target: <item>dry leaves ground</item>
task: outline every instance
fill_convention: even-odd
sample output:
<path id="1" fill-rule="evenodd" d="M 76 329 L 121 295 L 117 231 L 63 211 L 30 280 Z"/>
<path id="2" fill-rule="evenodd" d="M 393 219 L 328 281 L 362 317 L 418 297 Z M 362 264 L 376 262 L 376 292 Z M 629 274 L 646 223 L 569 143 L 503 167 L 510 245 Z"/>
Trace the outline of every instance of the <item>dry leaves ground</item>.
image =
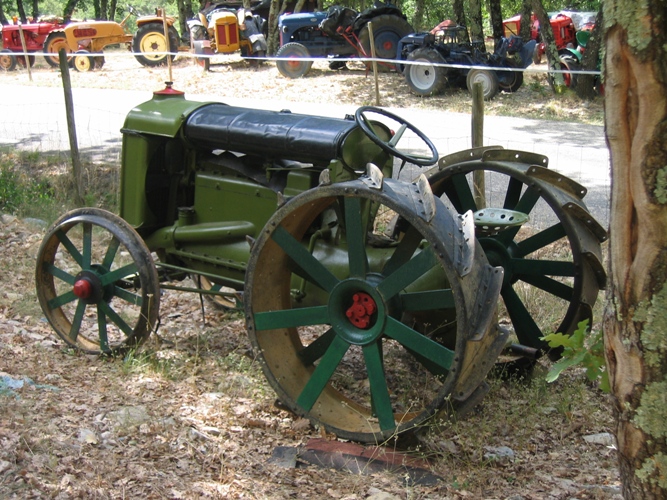
<path id="1" fill-rule="evenodd" d="M 296 447 L 322 434 L 275 404 L 275 397 L 250 354 L 241 316 L 205 305 L 203 314 L 199 297 L 166 291 L 161 303 L 161 328 L 142 350 L 122 359 L 105 359 L 81 355 L 64 348 L 51 331 L 37 305 L 33 281 L 35 257 L 45 228 L 40 223 L 4 215 L 0 220 L 3 289 L 0 293 L 0 416 L 0 498 L 288 498 L 446 498 L 531 499 L 612 498 L 618 495 L 618 477 L 614 447 L 586 442 L 584 436 L 612 431 L 611 411 L 605 396 L 585 382 L 582 373 L 567 374 L 554 384 L 546 384 L 540 375 L 526 382 L 491 379 L 491 393 L 474 413 L 461 421 L 435 421 L 405 453 L 429 460 L 431 471 L 442 479 L 436 486 L 407 485 L 402 471 L 364 476 L 314 467 L 282 468 L 268 462 L 276 446 Z M 325 69 L 299 81 L 284 81 L 270 63 L 253 70 L 238 60 L 214 67 L 208 75 L 183 60 L 174 65 L 176 86 L 188 92 L 216 93 L 220 95 L 258 94 L 293 99 L 361 104 L 372 103 L 374 90 L 362 71 L 331 73 Z M 166 79 L 164 69 L 141 68 L 133 61 L 108 58 L 105 70 L 91 74 L 73 74 L 74 85 L 146 89 Z M 436 106 L 469 101 L 458 91 L 430 100 L 413 98 L 397 74 L 380 75 L 385 105 Z M 540 90 L 526 90 L 497 100 L 529 103 L 527 109 L 556 109 L 569 120 L 589 114 L 580 104 L 565 111 L 562 100 L 550 98 L 540 103 Z M 59 74 L 49 69 L 35 70 L 34 85 L 59 85 Z M 514 455 L 494 460 L 489 448 L 509 447 Z M 0 77 L 25 82 L 25 72 Z M 599 112 L 602 104 L 594 102 L 589 109 Z"/>

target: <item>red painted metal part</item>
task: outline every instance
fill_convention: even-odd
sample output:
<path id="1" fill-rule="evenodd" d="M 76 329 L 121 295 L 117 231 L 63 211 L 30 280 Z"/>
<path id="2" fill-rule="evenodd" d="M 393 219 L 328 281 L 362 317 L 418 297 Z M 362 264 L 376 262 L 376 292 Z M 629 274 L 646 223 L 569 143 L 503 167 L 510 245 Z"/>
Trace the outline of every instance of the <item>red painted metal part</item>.
<path id="1" fill-rule="evenodd" d="M 353 304 L 346 310 L 346 315 L 352 324 L 358 328 L 365 329 L 370 326 L 371 316 L 377 311 L 377 306 L 374 300 L 366 293 L 362 292 L 354 293 L 353 300 Z"/>

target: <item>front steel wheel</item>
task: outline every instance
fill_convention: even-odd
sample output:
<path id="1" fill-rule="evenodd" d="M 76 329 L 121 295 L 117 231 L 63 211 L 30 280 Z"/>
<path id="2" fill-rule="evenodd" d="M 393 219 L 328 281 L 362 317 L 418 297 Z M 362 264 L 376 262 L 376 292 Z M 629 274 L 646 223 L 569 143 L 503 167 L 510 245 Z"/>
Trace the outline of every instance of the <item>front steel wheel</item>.
<path id="1" fill-rule="evenodd" d="M 50 227 L 39 249 L 36 271 L 36 289 L 41 307 L 47 319 L 60 338 L 68 345 L 90 354 L 114 354 L 139 345 L 147 338 L 157 323 L 160 291 L 158 277 L 151 255 L 139 235 L 124 220 L 113 214 L 100 209 L 84 208 L 67 213 Z"/>

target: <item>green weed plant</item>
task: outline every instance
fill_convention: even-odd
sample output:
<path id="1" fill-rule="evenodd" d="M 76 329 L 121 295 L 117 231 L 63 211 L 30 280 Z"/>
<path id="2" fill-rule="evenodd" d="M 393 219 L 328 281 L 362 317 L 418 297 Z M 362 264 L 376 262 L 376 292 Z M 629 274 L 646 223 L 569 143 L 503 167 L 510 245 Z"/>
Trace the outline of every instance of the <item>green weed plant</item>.
<path id="1" fill-rule="evenodd" d="M 588 379 L 592 382 L 599 381 L 599 388 L 604 392 L 610 392 L 609 382 L 604 353 L 603 331 L 599 328 L 595 334 L 590 334 L 589 321 L 585 320 L 578 324 L 577 328 L 571 336 L 560 333 L 555 333 L 547 335 L 543 338 L 551 348 L 564 348 L 561 360 L 554 364 L 546 375 L 547 382 L 555 382 L 564 370 L 574 366 L 580 366 L 584 368 Z"/>

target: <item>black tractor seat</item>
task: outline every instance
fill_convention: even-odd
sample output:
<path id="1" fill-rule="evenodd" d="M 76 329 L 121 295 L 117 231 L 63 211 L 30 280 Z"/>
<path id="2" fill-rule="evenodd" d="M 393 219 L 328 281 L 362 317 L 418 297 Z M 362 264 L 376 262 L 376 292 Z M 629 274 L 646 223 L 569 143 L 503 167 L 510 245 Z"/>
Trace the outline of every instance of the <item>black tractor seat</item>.
<path id="1" fill-rule="evenodd" d="M 339 119 L 297 114 L 286 111 L 266 111 L 216 104 L 205 105 L 190 114 L 184 127 L 184 137 L 195 146 L 212 150 L 226 150 L 249 155 L 255 155 L 273 159 L 287 159 L 316 164 L 321 163 L 328 164 L 331 160 L 340 158 L 341 150 L 344 140 L 357 125 L 353 119 Z"/>

